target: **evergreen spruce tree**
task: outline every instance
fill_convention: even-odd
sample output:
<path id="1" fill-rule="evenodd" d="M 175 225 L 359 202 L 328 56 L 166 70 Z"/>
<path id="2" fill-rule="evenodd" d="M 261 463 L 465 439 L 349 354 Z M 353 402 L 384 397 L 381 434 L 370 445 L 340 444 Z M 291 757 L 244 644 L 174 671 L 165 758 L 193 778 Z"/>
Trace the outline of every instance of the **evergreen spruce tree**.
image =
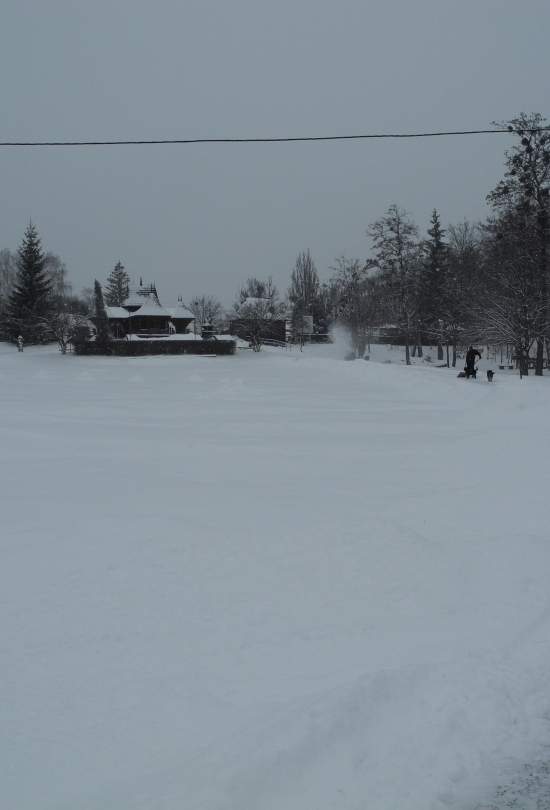
<path id="1" fill-rule="evenodd" d="M 122 306 L 123 302 L 128 298 L 129 292 L 129 277 L 120 261 L 118 261 L 108 278 L 105 293 L 105 303 L 109 306 Z"/>
<path id="2" fill-rule="evenodd" d="M 442 332 L 444 327 L 445 291 L 445 279 L 447 260 L 447 246 L 444 240 L 445 232 L 441 225 L 438 211 L 434 209 L 432 215 L 428 232 L 429 239 L 424 242 L 425 262 L 425 268 L 422 278 L 422 288 L 421 293 L 423 313 L 426 325 L 431 335 L 437 335 L 438 360 L 443 360 L 443 347 Z"/>
<path id="3" fill-rule="evenodd" d="M 8 302 L 7 316 L 10 338 L 15 339 L 21 334 L 26 343 L 40 342 L 48 338 L 45 323 L 53 308 L 51 282 L 45 270 L 45 259 L 37 229 L 31 222 L 26 229 L 23 240 L 18 250 L 16 261 L 17 272 L 13 289 Z"/>
<path id="4" fill-rule="evenodd" d="M 95 280 L 94 285 L 94 294 L 95 316 L 94 320 L 96 329 L 96 346 L 101 350 L 108 352 L 111 340 L 111 336 L 104 302 L 102 289 L 99 281 Z"/>

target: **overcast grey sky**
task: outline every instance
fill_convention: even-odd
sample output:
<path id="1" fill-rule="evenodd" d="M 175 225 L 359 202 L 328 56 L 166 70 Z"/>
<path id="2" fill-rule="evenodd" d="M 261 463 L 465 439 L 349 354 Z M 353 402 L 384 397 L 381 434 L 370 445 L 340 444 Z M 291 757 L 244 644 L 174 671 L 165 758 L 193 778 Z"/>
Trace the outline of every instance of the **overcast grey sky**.
<path id="1" fill-rule="evenodd" d="M 272 136 L 469 128 L 482 128 L 523 111 L 548 112 L 550 3 L 545 0 L 231 0 L 2 0 L 0 11 L 1 140 Z M 45 247 L 63 256 L 76 290 L 104 278 L 119 258 L 132 276 L 156 281 L 162 302 L 211 292 L 230 304 L 240 283 L 250 275 L 271 276 L 285 289 L 296 254 L 309 247 L 324 278 L 335 256 L 366 257 L 369 246 L 364 229 L 394 201 L 408 209 L 423 227 L 435 205 L 446 222 L 483 216 L 485 195 L 501 176 L 503 152 L 510 139 L 507 135 L 392 142 L 345 142 L 310 144 L 74 148 L 0 151 L 1 185 L 0 247 L 16 248 L 29 217 L 37 224 Z"/>

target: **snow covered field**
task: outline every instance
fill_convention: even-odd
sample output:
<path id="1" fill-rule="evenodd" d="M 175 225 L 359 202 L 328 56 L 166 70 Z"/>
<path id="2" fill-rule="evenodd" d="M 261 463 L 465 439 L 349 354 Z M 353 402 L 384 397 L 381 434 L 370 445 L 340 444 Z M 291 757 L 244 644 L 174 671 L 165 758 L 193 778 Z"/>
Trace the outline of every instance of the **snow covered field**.
<path id="1" fill-rule="evenodd" d="M 487 802 L 529 762 L 548 759 L 550 740 L 550 380 L 496 373 L 495 382 L 456 380 L 456 370 L 343 360 L 338 346 L 317 346 L 301 352 L 244 352 L 234 357 L 109 358 L 61 356 L 54 347 L 18 352 L 0 343 L 1 527 L 0 610 L 0 781 L 3 807 L 20 810 L 463 810 Z"/>

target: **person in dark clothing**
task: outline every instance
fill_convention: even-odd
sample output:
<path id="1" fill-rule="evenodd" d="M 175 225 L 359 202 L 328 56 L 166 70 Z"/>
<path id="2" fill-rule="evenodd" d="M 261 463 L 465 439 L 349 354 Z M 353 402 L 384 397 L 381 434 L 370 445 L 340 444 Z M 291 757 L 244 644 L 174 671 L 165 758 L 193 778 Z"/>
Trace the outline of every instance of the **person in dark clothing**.
<path id="1" fill-rule="evenodd" d="M 471 376 L 475 378 L 476 374 L 475 363 L 477 357 L 481 360 L 481 353 L 476 349 L 470 346 L 466 354 L 466 359 L 465 372 L 467 378 Z"/>

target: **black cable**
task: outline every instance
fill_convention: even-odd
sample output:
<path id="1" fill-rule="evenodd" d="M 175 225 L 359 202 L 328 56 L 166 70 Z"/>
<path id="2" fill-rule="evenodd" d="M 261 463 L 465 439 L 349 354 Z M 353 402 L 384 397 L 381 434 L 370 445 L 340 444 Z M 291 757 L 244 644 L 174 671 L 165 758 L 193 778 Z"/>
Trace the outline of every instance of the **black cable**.
<path id="1" fill-rule="evenodd" d="M 283 143 L 340 141 L 379 139 L 409 139 L 435 137 L 495 134 L 513 134 L 509 128 L 503 129 L 487 129 L 452 131 L 419 132 L 409 133 L 385 133 L 342 135 L 283 137 L 212 138 L 172 139 L 83 141 L 0 141 L 0 147 L 87 147 L 110 146 L 157 145 L 223 144 L 250 143 Z M 550 126 L 530 128 L 528 133 L 550 131 Z"/>

